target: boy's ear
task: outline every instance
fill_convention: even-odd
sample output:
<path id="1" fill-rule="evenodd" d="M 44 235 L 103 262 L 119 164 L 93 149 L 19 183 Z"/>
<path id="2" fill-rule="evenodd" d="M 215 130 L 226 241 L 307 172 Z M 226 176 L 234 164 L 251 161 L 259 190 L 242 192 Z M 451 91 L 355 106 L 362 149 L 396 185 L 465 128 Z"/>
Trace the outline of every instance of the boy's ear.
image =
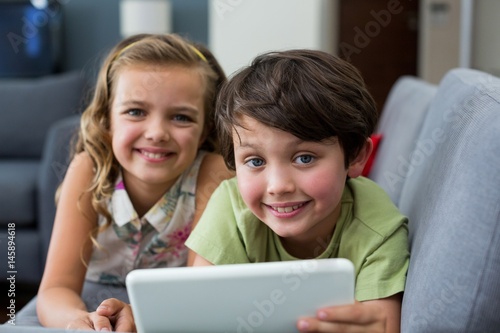
<path id="1" fill-rule="evenodd" d="M 354 160 L 350 162 L 348 169 L 348 176 L 351 178 L 355 178 L 361 175 L 368 160 L 373 150 L 373 142 L 371 138 L 367 138 L 365 143 Z"/>

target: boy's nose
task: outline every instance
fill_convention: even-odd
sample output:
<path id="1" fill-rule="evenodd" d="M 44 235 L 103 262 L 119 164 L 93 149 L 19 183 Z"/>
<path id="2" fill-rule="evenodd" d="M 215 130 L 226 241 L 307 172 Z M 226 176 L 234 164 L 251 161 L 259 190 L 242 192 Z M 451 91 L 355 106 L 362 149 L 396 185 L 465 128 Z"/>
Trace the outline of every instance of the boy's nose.
<path id="1" fill-rule="evenodd" d="M 277 195 L 286 193 L 290 193 L 295 191 L 295 183 L 291 173 L 286 170 L 286 168 L 281 168 L 277 167 L 270 170 L 268 169 L 269 172 L 267 182 L 267 190 L 269 194 Z"/>

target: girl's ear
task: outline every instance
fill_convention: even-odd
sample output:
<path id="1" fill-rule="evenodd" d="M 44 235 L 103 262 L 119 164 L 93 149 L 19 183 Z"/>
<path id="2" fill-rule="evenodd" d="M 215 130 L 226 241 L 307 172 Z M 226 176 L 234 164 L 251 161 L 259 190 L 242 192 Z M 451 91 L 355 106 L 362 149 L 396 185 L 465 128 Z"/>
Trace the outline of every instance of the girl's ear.
<path id="1" fill-rule="evenodd" d="M 350 162 L 348 169 L 348 176 L 351 178 L 355 178 L 361 175 L 366 164 L 373 150 L 373 142 L 371 138 L 367 138 L 365 143 L 354 160 Z"/>
<path id="2" fill-rule="evenodd" d="M 205 127 L 203 130 L 198 143 L 198 149 L 204 144 L 208 137 L 209 130 Z"/>
<path id="3" fill-rule="evenodd" d="M 199 140 L 198 147 L 199 148 L 201 147 L 207 138 L 207 134 L 205 133 L 203 133 L 200 138 Z"/>

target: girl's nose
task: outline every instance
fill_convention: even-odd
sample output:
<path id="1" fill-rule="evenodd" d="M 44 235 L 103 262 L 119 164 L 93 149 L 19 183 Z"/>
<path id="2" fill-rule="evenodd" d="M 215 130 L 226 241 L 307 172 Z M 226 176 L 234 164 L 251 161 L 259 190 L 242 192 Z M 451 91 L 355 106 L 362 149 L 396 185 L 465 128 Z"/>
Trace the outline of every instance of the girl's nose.
<path id="1" fill-rule="evenodd" d="M 162 122 L 160 121 L 152 121 L 150 122 L 149 122 L 145 131 L 145 138 L 148 140 L 155 142 L 159 142 L 168 141 L 170 137 L 169 134 L 168 126 Z"/>

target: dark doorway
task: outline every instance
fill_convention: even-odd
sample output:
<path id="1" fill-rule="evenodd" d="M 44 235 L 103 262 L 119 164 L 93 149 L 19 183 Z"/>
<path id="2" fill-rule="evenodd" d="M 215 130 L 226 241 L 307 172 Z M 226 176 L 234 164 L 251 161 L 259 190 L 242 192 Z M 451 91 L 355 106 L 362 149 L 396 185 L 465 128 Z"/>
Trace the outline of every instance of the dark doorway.
<path id="1" fill-rule="evenodd" d="M 419 0 L 340 0 L 340 24 L 338 52 L 339 56 L 349 61 L 361 71 L 366 83 L 376 102 L 380 113 L 392 85 L 401 75 L 417 75 L 418 27 Z"/>

